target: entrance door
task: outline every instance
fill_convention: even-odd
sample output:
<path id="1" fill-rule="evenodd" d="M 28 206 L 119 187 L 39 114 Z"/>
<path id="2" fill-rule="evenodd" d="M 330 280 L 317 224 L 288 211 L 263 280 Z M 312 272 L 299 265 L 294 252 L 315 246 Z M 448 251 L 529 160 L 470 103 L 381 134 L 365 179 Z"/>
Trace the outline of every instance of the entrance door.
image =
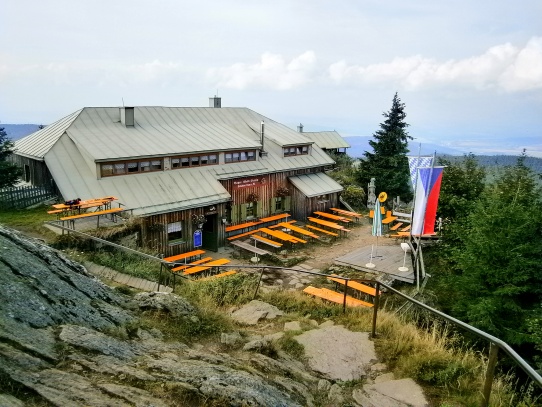
<path id="1" fill-rule="evenodd" d="M 202 248 L 213 251 L 218 251 L 218 217 L 217 213 L 212 215 L 207 215 L 206 217 L 207 221 L 203 224 L 202 233 Z"/>

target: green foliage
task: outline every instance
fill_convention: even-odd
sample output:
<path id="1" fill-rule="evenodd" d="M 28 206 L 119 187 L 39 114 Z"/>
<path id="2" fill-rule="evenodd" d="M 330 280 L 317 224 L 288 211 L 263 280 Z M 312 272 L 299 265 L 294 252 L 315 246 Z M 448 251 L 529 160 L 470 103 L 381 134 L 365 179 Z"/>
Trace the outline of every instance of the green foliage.
<path id="1" fill-rule="evenodd" d="M 412 199 L 412 193 L 410 185 L 408 162 L 406 155 L 408 151 L 407 143 L 410 138 L 405 128 L 409 125 L 405 122 L 406 114 L 404 110 L 405 106 L 401 101 L 396 92 L 390 111 L 383 113 L 386 120 L 380 124 L 381 129 L 375 132 L 373 136 L 375 140 L 368 141 L 374 153 L 365 152 L 365 160 L 361 161 L 357 174 L 358 181 L 363 186 L 368 185 L 371 178 L 376 178 L 376 195 L 383 191 L 393 198 L 399 195 L 404 202 Z"/>
<path id="2" fill-rule="evenodd" d="M 365 203 L 366 197 L 365 191 L 361 187 L 354 185 L 348 185 L 344 190 L 342 194 L 343 199 L 350 204 L 359 209 L 359 208 L 363 207 Z"/>
<path id="3" fill-rule="evenodd" d="M 6 161 L 13 152 L 14 146 L 13 142 L 7 138 L 7 134 L 2 126 L 0 129 L 0 188 L 12 187 L 19 181 L 19 177 L 23 174 L 22 170 L 13 163 Z"/>
<path id="4" fill-rule="evenodd" d="M 440 192 L 438 211 L 438 215 L 447 221 L 451 221 L 464 218 L 470 211 L 470 209 L 482 192 L 484 188 L 485 174 L 485 170 L 478 165 L 476 158 L 472 153 L 464 156 L 462 161 L 452 161 L 442 158 L 437 159 L 438 165 L 446 165 L 445 174 L 443 177 Z"/>
<path id="5" fill-rule="evenodd" d="M 516 166 L 507 168 L 499 179 L 487 186 L 463 223 L 459 223 L 451 231 L 451 244 L 442 248 L 449 252 L 443 254 L 448 259 L 453 259 L 445 287 L 448 299 L 454 299 L 448 305 L 453 315 L 511 344 L 519 345 L 533 343 L 533 336 L 529 334 L 529 322 L 542 300 L 542 275 L 540 271 L 540 260 L 542 256 L 542 196 L 531 171 L 524 166 L 521 157 Z"/>

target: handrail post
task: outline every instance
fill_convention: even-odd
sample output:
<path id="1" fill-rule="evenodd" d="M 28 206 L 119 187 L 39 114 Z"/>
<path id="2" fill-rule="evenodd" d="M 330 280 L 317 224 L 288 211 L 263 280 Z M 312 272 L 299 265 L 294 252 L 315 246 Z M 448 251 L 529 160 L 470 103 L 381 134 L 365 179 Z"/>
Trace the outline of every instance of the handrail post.
<path id="1" fill-rule="evenodd" d="M 263 268 L 262 266 L 259 279 L 257 284 L 256 289 L 253 296 L 253 300 L 256 299 L 257 294 L 259 290 L 259 288 L 262 278 L 264 270 L 264 266 Z"/>
<path id="2" fill-rule="evenodd" d="M 380 288 L 380 282 L 376 281 L 376 290 L 373 309 L 373 313 L 372 330 L 371 337 L 374 339 L 376 336 L 376 330 L 377 314 L 379 306 Z"/>
<path id="3" fill-rule="evenodd" d="M 490 343 L 489 358 L 485 377 L 485 381 L 483 391 L 483 400 L 481 406 L 484 407 L 488 407 L 489 403 L 491 392 L 494 376 L 494 372 L 497 361 L 498 347 L 495 343 L 492 342 Z"/>
<path id="4" fill-rule="evenodd" d="M 348 281 L 349 280 L 345 279 L 344 297 L 343 298 L 343 315 L 346 311 L 346 301 L 348 285 Z"/>

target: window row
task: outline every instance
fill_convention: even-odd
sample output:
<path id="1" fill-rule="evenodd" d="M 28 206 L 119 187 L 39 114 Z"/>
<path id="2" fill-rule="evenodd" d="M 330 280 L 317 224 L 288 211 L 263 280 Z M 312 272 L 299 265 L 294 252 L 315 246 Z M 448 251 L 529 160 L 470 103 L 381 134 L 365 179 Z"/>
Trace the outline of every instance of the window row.
<path id="1" fill-rule="evenodd" d="M 255 150 L 248 150 L 246 151 L 240 151 L 228 153 L 225 153 L 225 161 L 226 163 L 237 162 L 250 161 L 254 161 L 256 158 Z"/>
<path id="2" fill-rule="evenodd" d="M 208 154 L 204 155 L 199 155 L 180 157 L 176 157 L 171 159 L 171 168 L 177 168 L 192 167 L 210 165 L 218 164 L 218 154 Z"/>
<path id="3" fill-rule="evenodd" d="M 301 145 L 299 146 L 283 147 L 283 153 L 286 158 L 286 156 L 307 155 L 309 152 L 309 146 L 307 145 Z"/>
<path id="4" fill-rule="evenodd" d="M 162 170 L 163 162 L 160 158 L 159 160 L 149 160 L 141 161 L 125 162 L 113 163 L 101 164 L 101 177 L 116 175 L 120 175 L 132 173 L 148 172 L 153 171 L 157 171 Z"/>

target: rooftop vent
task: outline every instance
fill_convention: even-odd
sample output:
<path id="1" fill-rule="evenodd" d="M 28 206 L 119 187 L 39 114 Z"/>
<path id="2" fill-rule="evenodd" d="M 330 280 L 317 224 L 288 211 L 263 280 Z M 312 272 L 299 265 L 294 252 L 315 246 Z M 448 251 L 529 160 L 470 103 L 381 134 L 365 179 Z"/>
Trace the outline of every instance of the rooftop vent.
<path id="1" fill-rule="evenodd" d="M 301 123 L 297 126 L 297 130 L 299 133 L 303 133 L 303 125 Z"/>
<path id="2" fill-rule="evenodd" d="M 264 121 L 261 121 L 260 129 L 261 141 L 261 149 L 259 153 L 260 157 L 265 157 L 269 154 L 265 151 L 264 150 L 264 132 L 265 126 Z"/>
<path id="3" fill-rule="evenodd" d="M 120 120 L 122 124 L 126 127 L 134 127 L 135 123 L 134 111 L 134 107 L 124 107 L 124 106 L 120 108 Z"/>
<path id="4" fill-rule="evenodd" d="M 221 108 L 221 98 L 215 95 L 214 97 L 210 97 L 209 100 L 209 107 L 216 108 Z"/>

